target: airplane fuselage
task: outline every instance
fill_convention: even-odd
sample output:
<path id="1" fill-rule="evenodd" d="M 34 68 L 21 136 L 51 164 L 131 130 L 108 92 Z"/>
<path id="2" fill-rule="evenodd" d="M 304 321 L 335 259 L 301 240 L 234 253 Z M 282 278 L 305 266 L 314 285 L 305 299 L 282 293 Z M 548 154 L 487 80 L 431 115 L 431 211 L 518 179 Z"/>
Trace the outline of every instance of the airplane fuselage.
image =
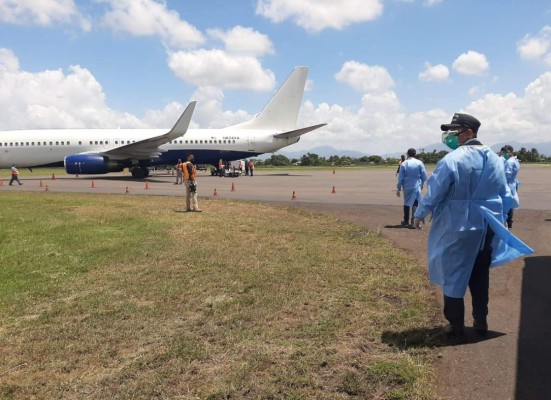
<path id="1" fill-rule="evenodd" d="M 19 168 L 28 167 L 63 166 L 64 157 L 75 154 L 103 152 L 145 139 L 166 133 L 169 129 L 83 129 L 45 130 L 25 130 L 0 132 L 0 168 L 8 168 L 15 163 Z M 139 164 L 143 166 L 166 165 L 175 164 L 178 159 L 184 159 L 187 154 L 194 154 L 196 163 L 217 165 L 219 159 L 227 161 L 253 157 L 264 153 L 275 152 L 281 148 L 297 142 L 299 138 L 275 138 L 273 135 L 279 132 L 273 130 L 231 129 L 189 129 L 185 135 L 160 146 L 161 153 L 159 157 L 143 159 L 138 156 L 126 165 Z M 117 160 L 117 156 L 109 156 L 113 160 Z"/>

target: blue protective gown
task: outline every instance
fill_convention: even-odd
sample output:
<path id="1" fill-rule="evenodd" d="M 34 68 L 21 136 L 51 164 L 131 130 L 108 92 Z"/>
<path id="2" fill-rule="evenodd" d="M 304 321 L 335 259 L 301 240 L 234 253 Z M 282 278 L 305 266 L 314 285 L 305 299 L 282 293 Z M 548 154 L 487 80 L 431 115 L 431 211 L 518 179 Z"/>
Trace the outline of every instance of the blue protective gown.
<path id="1" fill-rule="evenodd" d="M 415 200 L 420 201 L 421 199 L 421 193 L 422 187 L 427 178 L 425 166 L 422 161 L 412 157 L 401 163 L 397 183 L 397 190 L 399 191 L 403 189 L 404 201 L 404 205 L 411 207 L 415 202 Z"/>
<path id="2" fill-rule="evenodd" d="M 511 192 L 513 199 L 513 203 L 511 208 L 518 208 L 520 204 L 518 195 L 517 191 L 519 184 L 517 177 L 520 166 L 518 159 L 515 157 L 510 157 L 508 160 L 502 157 L 504 164 L 504 168 L 506 180 Z"/>
<path id="3" fill-rule="evenodd" d="M 496 267 L 534 251 L 504 228 L 504 218 L 512 204 L 512 198 L 505 178 L 503 162 L 489 147 L 482 145 L 476 140 L 472 140 L 445 156 L 437 165 L 433 173 L 427 182 L 427 191 L 415 214 L 415 218 L 422 219 L 432 212 L 432 225 L 428 240 L 429 277 L 431 282 L 441 286 L 446 297 L 462 298 L 465 294 L 477 254 L 482 247 L 484 238 L 489 225 L 494 233 L 492 259 L 491 267 Z"/>

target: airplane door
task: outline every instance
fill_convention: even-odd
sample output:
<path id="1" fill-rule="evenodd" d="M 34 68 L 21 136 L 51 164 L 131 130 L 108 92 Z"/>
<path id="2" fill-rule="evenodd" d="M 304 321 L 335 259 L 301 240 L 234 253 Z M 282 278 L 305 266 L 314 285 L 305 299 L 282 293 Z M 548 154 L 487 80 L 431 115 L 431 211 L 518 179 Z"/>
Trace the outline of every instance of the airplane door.
<path id="1" fill-rule="evenodd" d="M 251 151 L 255 151 L 255 138 L 253 137 L 249 137 L 248 140 L 248 150 Z"/>

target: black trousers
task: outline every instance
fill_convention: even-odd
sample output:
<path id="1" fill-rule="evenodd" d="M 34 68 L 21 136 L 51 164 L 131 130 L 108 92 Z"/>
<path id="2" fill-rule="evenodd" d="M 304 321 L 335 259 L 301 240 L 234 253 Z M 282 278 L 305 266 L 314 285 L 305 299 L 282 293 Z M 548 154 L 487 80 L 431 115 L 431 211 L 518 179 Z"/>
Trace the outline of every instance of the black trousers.
<path id="1" fill-rule="evenodd" d="M 512 228 L 513 222 L 513 209 L 510 209 L 508 213 L 506 223 L 507 221 L 507 226 L 510 230 Z"/>
<path id="2" fill-rule="evenodd" d="M 404 217 L 404 221 L 408 222 L 410 218 L 409 219 L 410 213 L 410 207 L 405 205 L 403 207 Z M 418 200 L 415 200 L 413 207 L 417 207 L 418 205 Z"/>
<path id="3" fill-rule="evenodd" d="M 475 261 L 469 281 L 469 288 L 472 299 L 472 315 L 475 320 L 480 321 L 485 321 L 488 313 L 489 291 L 489 269 L 491 262 L 493 232 L 489 227 L 484 242 L 484 246 L 479 252 Z M 464 325 L 464 318 L 465 310 L 463 298 L 455 298 L 444 296 L 444 316 L 453 327 L 462 328 Z"/>

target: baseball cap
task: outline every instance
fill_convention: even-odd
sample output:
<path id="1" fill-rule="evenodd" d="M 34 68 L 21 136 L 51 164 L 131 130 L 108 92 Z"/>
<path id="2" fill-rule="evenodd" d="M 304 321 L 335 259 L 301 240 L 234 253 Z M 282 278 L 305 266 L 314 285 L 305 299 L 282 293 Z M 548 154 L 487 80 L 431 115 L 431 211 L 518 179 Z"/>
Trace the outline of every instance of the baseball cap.
<path id="1" fill-rule="evenodd" d="M 476 118 L 470 115 L 461 113 L 455 113 L 450 124 L 442 124 L 440 130 L 445 131 L 458 128 L 463 127 L 471 129 L 476 134 L 481 124 Z"/>

